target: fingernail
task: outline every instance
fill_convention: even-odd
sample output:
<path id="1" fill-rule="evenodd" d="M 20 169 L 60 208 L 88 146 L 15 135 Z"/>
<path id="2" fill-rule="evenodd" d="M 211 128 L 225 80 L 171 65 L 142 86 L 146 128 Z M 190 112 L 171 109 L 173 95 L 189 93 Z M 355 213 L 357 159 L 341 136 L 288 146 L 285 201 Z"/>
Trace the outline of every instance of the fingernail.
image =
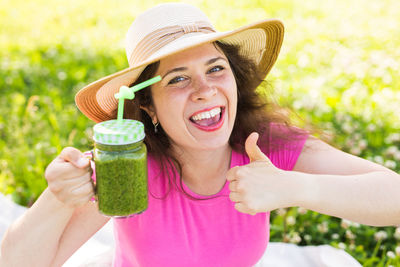
<path id="1" fill-rule="evenodd" d="M 86 167 L 88 164 L 88 159 L 86 158 L 79 158 L 78 163 L 77 161 L 78 166 L 82 167 Z"/>

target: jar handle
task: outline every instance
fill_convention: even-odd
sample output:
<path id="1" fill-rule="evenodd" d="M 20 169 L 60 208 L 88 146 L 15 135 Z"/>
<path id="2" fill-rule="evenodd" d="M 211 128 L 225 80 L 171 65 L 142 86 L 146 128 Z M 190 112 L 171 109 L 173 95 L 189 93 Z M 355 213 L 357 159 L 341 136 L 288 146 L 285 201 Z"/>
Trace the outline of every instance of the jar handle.
<path id="1" fill-rule="evenodd" d="M 89 150 L 91 151 L 86 151 L 83 153 L 88 160 L 89 158 L 90 163 L 90 167 L 92 171 L 91 180 L 92 178 L 92 183 L 94 187 L 95 192 L 95 196 L 91 198 L 92 203 L 93 202 L 97 202 L 97 193 L 96 180 L 95 163 L 93 159 L 93 150 Z"/>

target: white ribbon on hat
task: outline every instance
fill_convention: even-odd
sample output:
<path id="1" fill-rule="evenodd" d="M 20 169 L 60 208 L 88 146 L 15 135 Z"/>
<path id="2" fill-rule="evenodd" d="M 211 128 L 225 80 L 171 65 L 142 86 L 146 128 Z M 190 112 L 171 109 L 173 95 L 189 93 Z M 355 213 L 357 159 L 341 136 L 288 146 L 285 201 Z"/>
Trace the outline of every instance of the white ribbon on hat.
<path id="1" fill-rule="evenodd" d="M 197 22 L 184 25 L 178 25 L 165 27 L 152 32 L 144 37 L 138 44 L 133 51 L 128 61 L 131 67 L 139 64 L 161 48 L 186 34 L 196 32 L 209 33 L 216 32 L 213 28 L 209 23 L 202 21 Z"/>

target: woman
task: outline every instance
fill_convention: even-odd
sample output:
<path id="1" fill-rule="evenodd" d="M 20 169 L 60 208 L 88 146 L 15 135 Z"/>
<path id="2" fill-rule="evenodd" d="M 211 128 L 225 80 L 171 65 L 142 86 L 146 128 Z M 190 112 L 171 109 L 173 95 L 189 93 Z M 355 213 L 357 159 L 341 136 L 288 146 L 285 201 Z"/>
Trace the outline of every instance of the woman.
<path id="1" fill-rule="evenodd" d="M 114 220 L 116 247 L 114 266 L 252 266 L 261 258 L 268 243 L 269 211 L 279 208 L 296 206 L 370 225 L 394 225 L 400 223 L 400 179 L 399 175 L 379 165 L 339 151 L 299 129 L 287 126 L 285 117 L 273 105 L 266 103 L 263 97 L 255 91 L 267 74 L 276 60 L 283 39 L 283 25 L 277 20 L 267 20 L 224 33 L 216 32 L 204 13 L 189 5 L 168 3 L 157 6 L 137 17 L 127 34 L 127 53 L 130 67 L 93 83 L 82 89 L 76 96 L 77 107 L 88 117 L 96 122 L 115 118 L 116 101 L 113 95 L 120 86 L 134 84 L 160 74 L 163 80 L 137 94 L 134 101 L 126 105 L 126 117 L 143 120 L 146 128 L 146 142 L 149 152 L 148 160 L 150 197 L 148 209 L 143 214 L 131 218 Z M 94 194 L 88 160 L 76 148 L 65 148 L 46 170 L 47 188 L 30 210 L 10 227 L 3 241 L 1 262 L 6 266 L 59 266 L 78 248 L 109 220 L 98 212 L 97 205 L 89 201 Z"/>

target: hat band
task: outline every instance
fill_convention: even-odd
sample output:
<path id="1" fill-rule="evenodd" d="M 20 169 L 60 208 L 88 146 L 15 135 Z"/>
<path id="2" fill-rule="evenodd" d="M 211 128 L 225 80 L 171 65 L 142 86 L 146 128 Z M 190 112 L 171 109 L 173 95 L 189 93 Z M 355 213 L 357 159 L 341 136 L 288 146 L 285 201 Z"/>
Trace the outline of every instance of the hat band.
<path id="1" fill-rule="evenodd" d="M 138 44 L 133 51 L 128 61 L 130 67 L 137 65 L 134 63 L 139 63 L 146 59 L 157 51 L 161 48 L 184 35 L 188 33 L 196 32 L 209 33 L 215 32 L 214 28 L 209 23 L 202 21 L 191 23 L 191 24 L 170 26 L 159 29 L 145 36 Z"/>

